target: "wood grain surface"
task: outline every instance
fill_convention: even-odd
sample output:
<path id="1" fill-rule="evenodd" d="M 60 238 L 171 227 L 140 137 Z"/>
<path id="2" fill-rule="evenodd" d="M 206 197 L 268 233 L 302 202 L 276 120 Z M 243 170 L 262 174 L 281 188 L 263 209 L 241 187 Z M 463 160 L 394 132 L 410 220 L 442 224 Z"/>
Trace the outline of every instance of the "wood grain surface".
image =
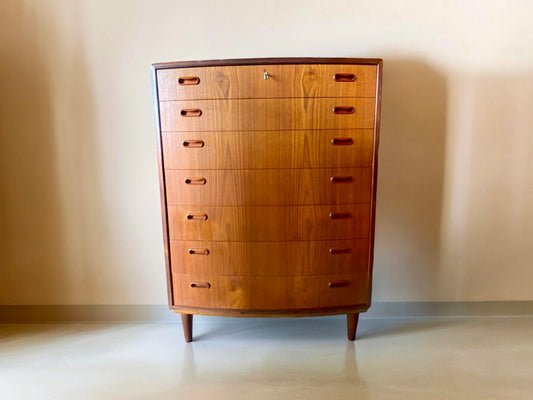
<path id="1" fill-rule="evenodd" d="M 369 203 L 372 176 L 370 166 L 359 168 L 291 169 L 231 170 L 169 170 L 165 171 L 167 187 L 167 201 L 169 205 L 217 205 L 221 206 L 234 205 L 312 205 L 362 203 Z"/>
<path id="2" fill-rule="evenodd" d="M 214 67 L 194 68 L 166 69 L 158 71 L 158 87 L 160 100 L 227 99 L 270 98 L 311 97 L 376 97 L 376 65 L 358 65 L 294 64 L 287 65 L 218 66 Z M 354 80 L 348 80 L 334 79 L 337 74 L 343 74 L 355 76 Z M 268 74 L 268 79 L 264 79 L 265 70 Z M 199 81 L 196 85 L 195 77 Z"/>
<path id="3" fill-rule="evenodd" d="M 363 304 L 366 300 L 368 284 L 366 274 L 348 274 L 324 276 L 314 276 L 310 275 L 298 276 L 265 277 L 204 275 L 200 276 L 193 274 L 179 274 L 173 273 L 174 289 L 174 296 L 177 306 L 254 310 L 267 309 L 267 310 L 308 309 L 320 307 L 336 307 Z M 191 287 L 191 282 L 205 281 L 209 283 L 209 289 Z M 349 281 L 346 286 L 331 288 L 328 284 L 333 281 Z"/>
<path id="4" fill-rule="evenodd" d="M 247 241 L 279 241 L 302 240 L 322 240 L 364 238 L 368 237 L 370 222 L 369 218 L 370 206 L 366 204 L 350 204 L 346 205 L 300 206 L 168 206 L 169 235 L 170 239 L 183 240 Z M 207 214 L 207 220 L 187 219 L 187 215 L 198 215 Z M 348 214 L 348 218 L 333 219 L 329 216 L 333 213 Z"/>
<path id="5" fill-rule="evenodd" d="M 247 130 L 284 130 L 307 129 L 361 129 L 374 128 L 376 98 L 295 98 L 293 99 L 260 99 L 165 101 L 160 103 L 161 126 L 162 132 L 177 131 L 224 131 Z M 352 107 L 356 110 L 350 114 L 335 114 L 332 110 L 336 107 Z M 201 115 L 196 117 L 184 115 Z"/>
<path id="6" fill-rule="evenodd" d="M 355 130 L 351 129 L 337 130 L 268 131 L 184 132 L 165 133 L 162 135 L 165 169 L 250 169 L 273 168 L 306 168 L 371 166 L 373 157 L 373 143 L 374 131 L 370 129 Z M 201 148 L 192 142 L 202 141 Z"/>
<path id="7" fill-rule="evenodd" d="M 365 274 L 368 270 L 368 238 L 349 240 L 272 242 L 227 242 L 205 241 L 170 241 L 170 253 L 172 261 L 172 273 L 189 274 L 202 278 L 209 275 L 225 276 L 229 275 L 248 276 L 338 275 L 343 274 L 358 273 Z M 208 254 L 204 255 L 197 250 L 208 249 Z M 331 250 L 338 250 L 342 252 L 336 253 Z"/>

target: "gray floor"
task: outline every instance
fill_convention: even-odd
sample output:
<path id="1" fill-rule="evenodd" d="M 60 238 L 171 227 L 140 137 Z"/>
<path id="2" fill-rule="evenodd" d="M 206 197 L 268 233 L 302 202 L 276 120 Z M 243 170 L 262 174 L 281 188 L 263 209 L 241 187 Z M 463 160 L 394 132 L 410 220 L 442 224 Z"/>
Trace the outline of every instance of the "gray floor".
<path id="1" fill-rule="evenodd" d="M 533 399 L 533 317 L 361 319 L 356 343 L 345 340 L 345 319 L 340 317 L 292 319 L 242 319 L 195 317 L 195 343 L 184 344 L 180 323 L 121 323 L 9 324 L 0 325 L 0 399 L 304 399 Z"/>

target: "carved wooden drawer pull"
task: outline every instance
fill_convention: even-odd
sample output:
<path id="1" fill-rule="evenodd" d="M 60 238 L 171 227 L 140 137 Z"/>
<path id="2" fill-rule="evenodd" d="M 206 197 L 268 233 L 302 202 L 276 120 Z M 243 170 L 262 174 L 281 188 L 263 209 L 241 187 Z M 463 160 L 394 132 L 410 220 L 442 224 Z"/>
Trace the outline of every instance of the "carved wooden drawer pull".
<path id="1" fill-rule="evenodd" d="M 337 106 L 332 109 L 332 110 L 334 114 L 353 114 L 355 111 L 355 107 L 351 106 Z"/>
<path id="2" fill-rule="evenodd" d="M 334 176 L 330 178 L 330 179 L 332 183 L 348 183 L 353 182 L 353 177 L 351 176 Z"/>
<path id="3" fill-rule="evenodd" d="M 344 212 L 346 213 L 330 213 L 329 216 L 332 219 L 345 219 L 350 217 L 350 213 L 348 212 Z"/>
<path id="4" fill-rule="evenodd" d="M 211 286 L 209 282 L 191 282 L 190 285 L 191 288 L 205 289 L 209 289 Z"/>
<path id="5" fill-rule="evenodd" d="M 336 73 L 333 78 L 336 82 L 354 82 L 356 79 L 357 78 L 355 74 L 345 73 Z"/>
<path id="6" fill-rule="evenodd" d="M 353 139 L 351 138 L 335 138 L 331 140 L 331 143 L 336 146 L 341 146 L 352 145 L 353 143 Z"/>
<path id="7" fill-rule="evenodd" d="M 200 82 L 200 78 L 196 76 L 192 76 L 194 77 L 180 77 L 178 80 L 179 85 L 198 85 Z"/>
<path id="8" fill-rule="evenodd" d="M 344 287 L 349 285 L 349 281 L 345 280 L 339 280 L 337 281 L 333 281 L 329 282 L 329 287 L 331 288 Z"/>
<path id="9" fill-rule="evenodd" d="M 330 254 L 346 254 L 350 252 L 350 248 L 330 248 L 329 250 Z"/>
<path id="10" fill-rule="evenodd" d="M 194 255 L 209 255 L 210 253 L 209 249 L 190 249 L 188 250 L 189 254 Z"/>
<path id="11" fill-rule="evenodd" d="M 184 117 L 200 117 L 202 114 L 202 110 L 200 109 L 184 109 L 179 113 Z"/>
<path id="12" fill-rule="evenodd" d="M 189 141 L 184 141 L 183 144 L 184 147 L 195 148 L 199 148 L 204 147 L 205 143 L 201 140 L 187 140 Z"/>
<path id="13" fill-rule="evenodd" d="M 189 220 L 207 220 L 208 218 L 207 214 L 203 214 L 191 213 L 192 214 L 187 214 L 186 218 Z"/>
<path id="14" fill-rule="evenodd" d="M 187 178 L 184 180 L 185 184 L 190 185 L 205 185 L 206 183 L 206 178 L 202 178 L 204 177 L 200 178 Z"/>

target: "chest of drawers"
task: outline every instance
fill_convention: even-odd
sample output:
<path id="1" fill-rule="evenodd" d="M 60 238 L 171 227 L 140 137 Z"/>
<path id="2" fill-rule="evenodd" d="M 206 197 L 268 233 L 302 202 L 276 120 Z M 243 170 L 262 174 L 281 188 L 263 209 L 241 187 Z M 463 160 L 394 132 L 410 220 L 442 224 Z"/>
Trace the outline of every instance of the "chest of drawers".
<path id="1" fill-rule="evenodd" d="M 181 315 L 186 341 L 192 341 L 192 315 L 284 317 L 347 314 L 349 339 L 354 341 L 359 313 L 369 309 L 371 294 L 382 59 L 285 58 L 200 61 L 153 64 L 153 75 L 159 151 L 159 168 L 169 307 Z"/>

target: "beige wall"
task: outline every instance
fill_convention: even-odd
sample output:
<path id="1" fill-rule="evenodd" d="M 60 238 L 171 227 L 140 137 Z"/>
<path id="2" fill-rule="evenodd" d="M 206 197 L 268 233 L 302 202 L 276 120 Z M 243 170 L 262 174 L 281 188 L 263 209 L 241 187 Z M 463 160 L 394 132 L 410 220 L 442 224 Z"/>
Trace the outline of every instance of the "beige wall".
<path id="1" fill-rule="evenodd" d="M 383 57 L 385 61 L 375 255 L 374 299 L 378 301 L 500 300 L 533 300 L 533 24 L 532 1 L 335 1 L 335 5 L 326 1 L 151 1 L 1 0 L 0 5 L 0 131 L 0 304 L 158 304 L 166 301 L 156 162 L 156 149 L 149 64 L 153 62 L 217 58 L 305 56 Z"/>

